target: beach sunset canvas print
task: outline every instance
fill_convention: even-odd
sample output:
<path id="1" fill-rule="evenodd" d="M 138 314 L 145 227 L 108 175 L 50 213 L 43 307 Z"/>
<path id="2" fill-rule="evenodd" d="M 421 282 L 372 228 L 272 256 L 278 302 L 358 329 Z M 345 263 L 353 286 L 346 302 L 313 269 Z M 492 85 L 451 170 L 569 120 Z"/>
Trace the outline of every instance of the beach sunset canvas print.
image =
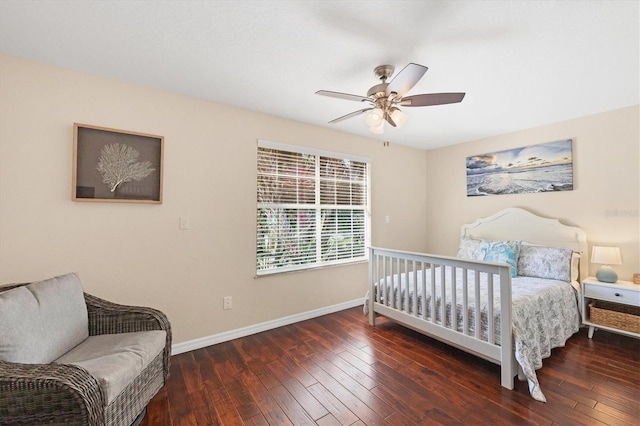
<path id="1" fill-rule="evenodd" d="M 559 141 L 467 157 L 466 162 L 467 184 L 467 196 L 484 196 L 489 195 L 565 191 L 573 190 L 572 143 L 572 139 Z"/>

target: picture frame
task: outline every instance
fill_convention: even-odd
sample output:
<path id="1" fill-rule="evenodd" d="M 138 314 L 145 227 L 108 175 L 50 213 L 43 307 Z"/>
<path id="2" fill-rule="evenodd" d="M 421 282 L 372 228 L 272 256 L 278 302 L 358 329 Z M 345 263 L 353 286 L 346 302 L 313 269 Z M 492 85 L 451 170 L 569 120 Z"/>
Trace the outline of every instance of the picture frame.
<path id="1" fill-rule="evenodd" d="M 155 135 L 83 124 L 74 123 L 73 144 L 72 200 L 82 202 L 150 203 L 161 204 L 163 189 L 163 169 L 164 137 Z"/>
<path id="2" fill-rule="evenodd" d="M 572 191 L 574 186 L 573 177 L 573 167 L 572 138 L 558 141 L 539 144 L 466 157 L 467 197 L 496 195 Z"/>

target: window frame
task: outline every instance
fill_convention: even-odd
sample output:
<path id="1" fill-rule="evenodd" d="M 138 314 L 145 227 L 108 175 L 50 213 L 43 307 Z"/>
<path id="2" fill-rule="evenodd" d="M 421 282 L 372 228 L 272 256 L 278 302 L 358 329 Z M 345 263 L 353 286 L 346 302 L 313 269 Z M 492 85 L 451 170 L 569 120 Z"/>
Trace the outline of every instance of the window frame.
<path id="1" fill-rule="evenodd" d="M 321 245 L 322 226 L 318 226 L 321 219 L 321 212 L 328 209 L 337 211 L 342 210 L 352 210 L 362 211 L 364 224 L 363 229 L 364 246 L 362 256 L 355 256 L 344 259 L 335 259 L 326 261 L 318 260 L 308 263 L 263 269 L 258 269 L 259 255 L 259 248 L 258 239 L 260 235 L 260 210 L 270 204 L 258 201 L 259 181 L 261 174 L 258 168 L 260 164 L 256 164 L 256 234 L 255 245 L 256 277 L 288 272 L 315 269 L 330 266 L 367 262 L 369 257 L 369 249 L 371 238 L 371 217 L 370 213 L 371 195 L 371 162 L 369 158 L 361 156 L 311 148 L 302 146 L 286 144 L 258 139 L 256 150 L 256 162 L 260 161 L 260 148 L 287 152 L 298 155 L 311 155 L 316 157 L 314 169 L 315 194 L 313 204 L 297 203 L 272 203 L 282 206 L 278 208 L 298 210 L 314 210 L 314 218 L 316 222 L 315 235 L 316 235 L 315 252 L 316 259 L 322 254 Z M 320 157 L 335 159 L 342 161 L 351 161 L 365 163 L 365 182 L 366 188 L 364 192 L 365 200 L 364 205 L 344 204 L 322 204 L 320 194 Z M 353 223 L 353 219 L 347 223 Z"/>

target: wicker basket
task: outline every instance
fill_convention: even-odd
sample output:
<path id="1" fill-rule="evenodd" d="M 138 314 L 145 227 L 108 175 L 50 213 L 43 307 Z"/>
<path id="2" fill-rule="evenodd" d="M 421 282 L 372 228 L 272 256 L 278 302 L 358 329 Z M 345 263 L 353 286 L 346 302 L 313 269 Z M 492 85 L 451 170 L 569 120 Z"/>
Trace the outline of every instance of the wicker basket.
<path id="1" fill-rule="evenodd" d="M 606 326 L 636 333 L 640 333 L 640 307 L 600 301 L 589 303 L 590 313 L 590 319 L 593 324 Z"/>

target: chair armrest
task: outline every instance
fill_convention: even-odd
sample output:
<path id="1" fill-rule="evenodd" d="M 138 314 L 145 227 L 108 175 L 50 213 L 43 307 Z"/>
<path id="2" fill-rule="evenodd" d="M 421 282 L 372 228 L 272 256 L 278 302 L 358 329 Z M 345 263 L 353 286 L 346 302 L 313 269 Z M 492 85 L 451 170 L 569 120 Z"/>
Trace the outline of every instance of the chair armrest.
<path id="1" fill-rule="evenodd" d="M 23 364 L 0 361 L 0 424 L 5 425 L 23 424 L 68 423 L 87 425 L 101 425 L 104 421 L 105 396 L 96 379 L 80 366 L 62 364 Z"/>
<path id="2" fill-rule="evenodd" d="M 147 331 L 154 330 L 164 330 L 166 333 L 166 342 L 164 350 L 164 376 L 165 382 L 168 376 L 170 365 L 170 356 L 172 337 L 171 326 L 167 316 L 162 312 L 152 308 L 117 304 L 86 293 L 84 294 L 88 312 L 89 330 L 89 335 L 113 334 L 129 332 Z"/>

